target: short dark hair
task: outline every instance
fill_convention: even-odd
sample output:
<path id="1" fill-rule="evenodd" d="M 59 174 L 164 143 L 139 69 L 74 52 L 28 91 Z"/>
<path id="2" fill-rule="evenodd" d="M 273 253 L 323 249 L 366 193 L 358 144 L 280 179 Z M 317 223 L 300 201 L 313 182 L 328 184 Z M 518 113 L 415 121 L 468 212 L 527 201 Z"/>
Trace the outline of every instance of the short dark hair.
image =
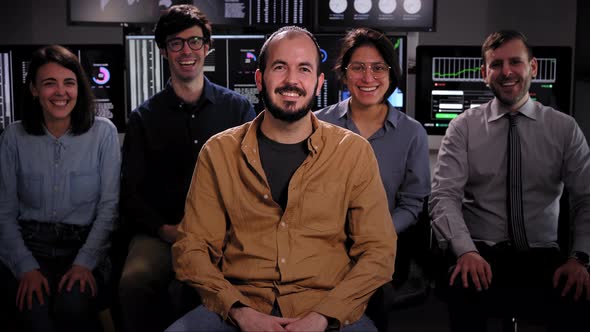
<path id="1" fill-rule="evenodd" d="M 211 42 L 212 29 L 211 24 L 204 13 L 200 9 L 195 6 L 186 4 L 172 6 L 161 15 L 154 29 L 155 40 L 159 48 L 164 49 L 166 48 L 166 40 L 168 36 L 175 34 L 195 26 L 200 27 L 203 33 L 204 43 L 209 45 Z"/>
<path id="2" fill-rule="evenodd" d="M 87 77 L 77 57 L 69 50 L 59 45 L 49 45 L 36 50 L 32 55 L 32 59 L 29 66 L 25 82 L 25 86 L 23 100 L 23 105 L 22 124 L 28 134 L 35 135 L 44 135 L 45 133 L 43 128 L 44 120 L 42 107 L 38 99 L 32 95 L 30 87 L 34 85 L 39 69 L 44 65 L 50 63 L 55 63 L 72 71 L 76 77 L 78 88 L 78 92 L 76 104 L 71 113 L 71 124 L 70 133 L 74 135 L 79 135 L 88 131 L 92 126 L 94 122 L 95 110 L 94 97 Z"/>
<path id="3" fill-rule="evenodd" d="M 334 69 L 339 75 L 341 79 L 345 77 L 346 68 L 349 64 L 353 53 L 357 49 L 362 46 L 374 46 L 387 64 L 391 68 L 389 72 L 390 84 L 385 94 L 383 102 L 386 102 L 388 96 L 397 88 L 404 89 L 400 86 L 401 78 L 401 70 L 399 64 L 398 56 L 395 50 L 395 47 L 391 40 L 383 33 L 377 30 L 364 27 L 349 30 L 342 40 L 342 45 Z"/>
<path id="4" fill-rule="evenodd" d="M 504 44 L 512 40 L 521 40 L 526 48 L 528 56 L 528 60 L 532 60 L 533 56 L 532 48 L 528 42 L 527 37 L 522 33 L 518 31 L 514 30 L 501 30 L 492 33 L 487 37 L 482 46 L 481 53 L 482 58 L 485 66 L 486 62 L 486 52 L 489 50 L 494 50 L 500 47 Z"/>
<path id="5" fill-rule="evenodd" d="M 298 33 L 306 35 L 311 39 L 314 44 L 316 48 L 317 54 L 317 75 L 319 76 L 321 72 L 320 69 L 321 57 L 321 53 L 319 45 L 314 35 L 306 29 L 298 26 L 284 26 L 279 29 L 269 36 L 264 43 L 260 51 L 258 59 L 258 68 L 263 74 L 266 68 L 267 54 L 269 45 L 276 36 L 282 33 L 290 34 L 294 34 Z"/>

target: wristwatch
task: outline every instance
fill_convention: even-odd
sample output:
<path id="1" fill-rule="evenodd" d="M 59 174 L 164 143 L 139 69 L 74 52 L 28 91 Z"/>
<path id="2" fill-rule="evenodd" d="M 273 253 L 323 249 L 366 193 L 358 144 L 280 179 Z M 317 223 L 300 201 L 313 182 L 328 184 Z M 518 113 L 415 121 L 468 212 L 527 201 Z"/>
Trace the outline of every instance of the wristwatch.
<path id="1" fill-rule="evenodd" d="M 570 254 L 570 258 L 574 259 L 587 268 L 589 268 L 590 264 L 590 257 L 587 253 L 579 251 L 573 251 L 571 255 Z"/>

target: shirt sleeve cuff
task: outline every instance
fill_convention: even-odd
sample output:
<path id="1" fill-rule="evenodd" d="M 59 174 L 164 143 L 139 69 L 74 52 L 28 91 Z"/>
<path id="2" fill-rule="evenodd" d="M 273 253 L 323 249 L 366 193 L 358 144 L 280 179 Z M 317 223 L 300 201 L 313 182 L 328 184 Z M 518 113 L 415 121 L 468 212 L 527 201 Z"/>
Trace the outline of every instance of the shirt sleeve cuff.
<path id="1" fill-rule="evenodd" d="M 33 256 L 34 255 L 31 255 L 26 257 L 20 262 L 15 266 L 13 272 L 16 277 L 20 280 L 25 272 L 28 272 L 40 268 L 39 264 Z"/>
<path id="2" fill-rule="evenodd" d="M 75 259 L 73 263 L 75 265 L 83 266 L 91 271 L 95 269 L 97 265 L 97 261 L 96 257 L 93 257 L 87 253 L 79 252 Z"/>
<path id="3" fill-rule="evenodd" d="M 464 254 L 468 252 L 478 252 L 478 251 L 472 239 L 470 238 L 455 238 L 451 240 L 451 243 L 452 249 L 457 258 Z"/>
<path id="4" fill-rule="evenodd" d="M 351 307 L 342 303 L 341 301 L 331 301 L 330 299 L 326 299 L 313 308 L 312 311 L 316 312 L 325 316 L 328 320 L 330 327 L 335 326 L 342 328 L 349 325 L 357 320 L 361 317 L 364 310 L 360 310 L 360 315 L 357 317 L 353 317 L 353 313 L 356 313 L 354 309 L 351 310 Z"/>
<path id="5" fill-rule="evenodd" d="M 399 208 L 394 210 L 392 217 L 396 232 L 399 234 L 403 232 L 413 225 L 417 223 L 417 218 L 415 218 L 413 214 L 408 211 Z"/>
<path id="6" fill-rule="evenodd" d="M 572 248 L 571 252 L 576 251 L 584 252 L 585 253 L 590 255 L 590 241 L 582 236 L 578 236 L 580 237 L 574 237 Z"/>
<path id="7" fill-rule="evenodd" d="M 227 320 L 229 315 L 229 311 L 236 302 L 239 302 L 248 307 L 248 301 L 237 289 L 233 288 L 228 288 L 230 289 L 225 289 L 214 295 L 210 296 L 203 296 L 202 301 L 204 306 L 208 309 L 220 315 L 224 319 L 222 320 Z"/>

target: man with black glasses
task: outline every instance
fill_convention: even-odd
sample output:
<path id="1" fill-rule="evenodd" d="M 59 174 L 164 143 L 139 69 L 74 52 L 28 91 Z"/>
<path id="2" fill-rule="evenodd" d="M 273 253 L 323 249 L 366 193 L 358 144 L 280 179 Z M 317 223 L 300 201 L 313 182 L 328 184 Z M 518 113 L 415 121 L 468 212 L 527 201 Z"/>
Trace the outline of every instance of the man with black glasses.
<path id="1" fill-rule="evenodd" d="M 211 46 L 211 25 L 205 15 L 196 7 L 189 5 L 174 5 L 162 15 L 156 25 L 155 38 L 162 55 L 168 62 L 171 77 L 164 90 L 151 97 L 130 114 L 123 149 L 121 196 L 121 214 L 123 218 L 123 225 L 133 233 L 119 287 L 119 293 L 123 323 L 127 331 L 162 331 L 179 313 L 170 312 L 172 307 L 168 294 L 169 285 L 174 278 L 171 262 L 170 248 L 177 238 L 176 226 L 183 217 L 185 199 L 199 151 L 204 143 L 215 134 L 253 119 L 255 114 L 252 106 L 243 96 L 212 83 L 203 74 L 204 61 Z"/>

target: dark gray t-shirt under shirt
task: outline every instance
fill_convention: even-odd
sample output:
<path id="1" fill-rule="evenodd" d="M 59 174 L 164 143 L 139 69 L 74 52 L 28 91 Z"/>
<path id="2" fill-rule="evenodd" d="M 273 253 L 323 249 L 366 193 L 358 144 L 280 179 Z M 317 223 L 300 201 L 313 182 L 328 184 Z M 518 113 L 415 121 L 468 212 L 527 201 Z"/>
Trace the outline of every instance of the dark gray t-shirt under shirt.
<path id="1" fill-rule="evenodd" d="M 308 154 L 307 139 L 295 144 L 284 144 L 276 142 L 268 138 L 259 129 L 257 134 L 261 161 L 263 168 L 271 190 L 273 200 L 276 202 L 285 210 L 288 199 L 288 186 L 292 176 L 306 158 Z"/>

